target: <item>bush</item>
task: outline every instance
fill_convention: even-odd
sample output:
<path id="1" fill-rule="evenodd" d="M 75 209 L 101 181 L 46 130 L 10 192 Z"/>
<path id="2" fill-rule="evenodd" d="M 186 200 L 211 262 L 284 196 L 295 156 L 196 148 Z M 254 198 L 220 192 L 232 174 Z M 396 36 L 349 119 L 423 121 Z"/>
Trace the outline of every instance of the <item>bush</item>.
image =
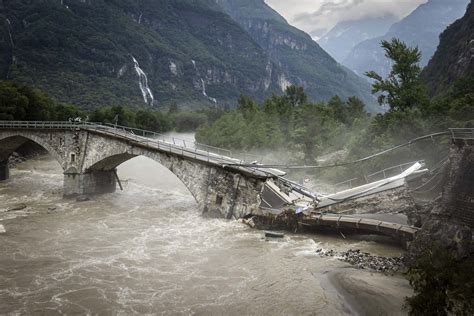
<path id="1" fill-rule="evenodd" d="M 407 271 L 407 277 L 415 292 L 414 296 L 406 299 L 406 307 L 409 311 L 410 315 L 446 315 L 450 314 L 461 315 L 474 315 L 474 258 L 470 257 L 462 260 L 457 260 L 453 254 L 446 250 L 439 248 L 428 249 L 428 250 L 418 258 L 411 268 Z"/>

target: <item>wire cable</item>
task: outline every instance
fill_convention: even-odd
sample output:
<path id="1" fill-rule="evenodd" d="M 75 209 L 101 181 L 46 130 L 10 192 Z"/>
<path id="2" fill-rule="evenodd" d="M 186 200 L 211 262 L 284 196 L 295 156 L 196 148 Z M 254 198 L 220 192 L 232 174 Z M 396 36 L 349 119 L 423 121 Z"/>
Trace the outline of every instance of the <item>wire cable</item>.
<path id="1" fill-rule="evenodd" d="M 366 161 L 410 145 L 423 140 L 430 139 L 447 135 L 452 135 L 448 130 L 444 132 L 435 133 L 413 139 L 406 143 L 399 145 L 369 156 L 359 159 L 353 161 L 337 163 L 329 165 L 282 165 L 274 164 L 276 165 L 244 164 L 226 164 L 229 166 L 235 166 L 252 168 L 261 169 L 278 169 L 289 170 L 312 169 L 321 169 L 339 167 L 350 165 Z"/>

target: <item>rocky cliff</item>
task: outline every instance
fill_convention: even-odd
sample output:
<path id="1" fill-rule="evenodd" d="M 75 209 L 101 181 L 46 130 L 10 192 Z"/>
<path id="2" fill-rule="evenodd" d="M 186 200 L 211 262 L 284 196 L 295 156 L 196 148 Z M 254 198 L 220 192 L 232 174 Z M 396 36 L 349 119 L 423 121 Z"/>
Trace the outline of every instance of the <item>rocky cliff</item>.
<path id="1" fill-rule="evenodd" d="M 378 110 L 374 98 L 369 93 L 370 87 L 353 73 L 339 64 L 316 43 L 309 35 L 287 23 L 285 19 L 265 4 L 264 0 L 216 0 L 217 4 L 248 32 L 259 46 L 263 49 L 269 58 L 267 70 L 270 74 L 278 70 L 277 83 L 281 91 L 291 84 L 304 86 L 309 96 L 314 100 L 327 100 L 336 95 L 345 98 L 355 94 L 363 99 L 368 106 L 370 110 Z"/>
<path id="2" fill-rule="evenodd" d="M 422 226 L 410 248 L 411 254 L 418 254 L 423 252 L 427 247 L 431 247 L 435 243 L 452 250 L 456 252 L 459 257 L 468 256 L 472 249 L 472 231 L 474 228 L 474 144 L 473 140 L 464 140 L 460 139 L 452 142 L 447 171 L 441 196 L 435 201 L 428 211 L 427 215 L 422 220 Z"/>
<path id="3" fill-rule="evenodd" d="M 431 95 L 439 95 L 445 93 L 452 83 L 461 78 L 474 75 L 474 4 L 472 0 L 464 16 L 448 27 L 440 36 L 440 43 L 436 52 L 426 68 L 423 71 L 422 75 L 426 81 Z"/>

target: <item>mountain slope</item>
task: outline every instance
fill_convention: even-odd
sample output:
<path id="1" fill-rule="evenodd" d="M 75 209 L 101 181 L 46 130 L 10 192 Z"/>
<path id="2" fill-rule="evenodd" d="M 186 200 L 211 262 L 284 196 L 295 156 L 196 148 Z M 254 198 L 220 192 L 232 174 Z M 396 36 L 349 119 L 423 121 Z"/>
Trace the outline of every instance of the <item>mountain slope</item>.
<path id="1" fill-rule="evenodd" d="M 211 106 L 216 104 L 233 106 L 241 93 L 259 100 L 284 90 L 290 83 L 305 85 L 312 100 L 326 100 L 337 94 L 343 97 L 355 95 L 371 102 L 368 86 L 353 74 L 339 65 L 304 33 L 288 25 L 284 19 L 260 0 L 227 1 L 203 0 L 0 0 L 0 76 L 41 88 L 60 101 L 73 103 L 85 108 L 92 108 L 100 105 L 117 104 L 141 106 L 145 105 L 166 107 L 175 102 L 181 107 L 196 108 Z M 269 31 L 261 38 L 255 34 L 264 21 L 269 21 Z M 258 17 L 259 22 L 247 28 L 241 23 L 246 16 Z M 229 16 L 227 11 L 241 14 Z"/>
<path id="2" fill-rule="evenodd" d="M 267 54 L 270 60 L 267 68 L 269 72 L 273 72 L 272 63 L 282 70 L 278 78 L 279 85 L 282 91 L 290 84 L 294 84 L 304 86 L 309 96 L 314 100 L 327 100 L 336 94 L 344 98 L 354 95 L 360 96 L 373 111 L 377 109 L 368 84 L 346 68 L 340 65 L 328 54 L 306 33 L 290 25 L 278 14 L 261 0 L 215 0 L 223 9 L 227 13 L 246 30 Z"/>
<path id="3" fill-rule="evenodd" d="M 381 37 L 368 40 L 358 44 L 344 61 L 343 64 L 356 72 L 357 74 L 362 75 L 367 71 L 374 70 L 383 76 L 387 75 L 391 66 L 385 56 L 380 44 L 381 40 L 389 40 L 394 37 L 400 39 L 405 42 L 410 46 L 418 46 L 422 52 L 421 66 L 425 66 L 433 55 L 439 42 L 439 35 L 446 27 L 464 14 L 467 4 L 470 0 L 430 0 L 426 3 L 421 5 L 410 14 L 399 22 L 393 25 L 387 33 Z"/>
<path id="4" fill-rule="evenodd" d="M 448 27 L 440 36 L 440 43 L 436 52 L 424 70 L 422 74 L 428 85 L 429 89 L 431 95 L 439 95 L 445 93 L 448 89 L 455 81 L 468 75 L 474 76 L 474 4 L 472 0 L 464 16 Z"/>
<path id="5" fill-rule="evenodd" d="M 208 1 L 164 0 L 87 0 L 49 0 L 34 2 L 26 0 L 4 0 L 0 2 L 5 21 L 10 20 L 13 45 L 5 40 L 8 29 L 4 25 L 0 44 L 13 50 L 13 59 L 6 54 L 1 60 L 4 77 L 43 88 L 59 100 L 73 103 L 86 107 L 115 103 L 134 105 L 166 105 L 174 101 L 184 106 L 196 107 L 214 103 L 214 98 L 221 104 L 232 103 L 242 92 L 261 100 L 265 95 L 278 91 L 277 80 L 266 73 L 267 58 L 265 53 L 242 28 L 227 15 L 211 8 Z"/>
<path id="6" fill-rule="evenodd" d="M 385 35 L 391 26 L 398 21 L 398 18 L 393 15 L 386 15 L 386 16 L 374 18 L 369 18 L 353 21 L 342 21 L 337 24 L 326 34 L 317 43 L 333 57 L 339 62 L 343 62 L 347 57 L 353 48 L 358 44 L 366 40 Z"/>

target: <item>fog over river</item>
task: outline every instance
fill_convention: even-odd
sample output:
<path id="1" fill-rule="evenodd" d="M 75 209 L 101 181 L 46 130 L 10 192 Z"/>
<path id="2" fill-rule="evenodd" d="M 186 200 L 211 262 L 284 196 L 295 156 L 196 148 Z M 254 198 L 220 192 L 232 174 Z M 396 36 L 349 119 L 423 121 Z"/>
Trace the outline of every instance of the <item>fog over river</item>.
<path id="1" fill-rule="evenodd" d="M 23 163 L 12 169 L 10 180 L 0 183 L 0 224 L 5 227 L 6 233 L 0 234 L 0 314 L 12 313 L 29 314 L 76 314 L 126 315 L 147 313 L 168 315 L 193 314 L 235 315 L 248 314 L 287 315 L 330 315 L 349 314 L 363 311 L 378 314 L 382 311 L 398 314 L 403 297 L 410 294 L 407 282 L 398 276 L 388 276 L 356 270 L 334 258 L 319 257 L 315 251 L 319 248 L 330 248 L 340 251 L 357 248 L 378 255 L 397 256 L 404 252 L 396 247 L 369 241 L 344 239 L 340 236 L 291 234 L 281 241 L 266 241 L 261 231 L 251 229 L 237 221 L 203 218 L 192 196 L 176 177 L 157 163 L 141 157 L 130 160 L 118 168 L 118 175 L 124 180 L 124 191 L 96 197 L 84 202 L 62 199 L 62 171 L 59 165 L 49 157 L 41 157 Z M 28 207 L 18 211 L 6 211 L 10 206 L 23 202 Z"/>

